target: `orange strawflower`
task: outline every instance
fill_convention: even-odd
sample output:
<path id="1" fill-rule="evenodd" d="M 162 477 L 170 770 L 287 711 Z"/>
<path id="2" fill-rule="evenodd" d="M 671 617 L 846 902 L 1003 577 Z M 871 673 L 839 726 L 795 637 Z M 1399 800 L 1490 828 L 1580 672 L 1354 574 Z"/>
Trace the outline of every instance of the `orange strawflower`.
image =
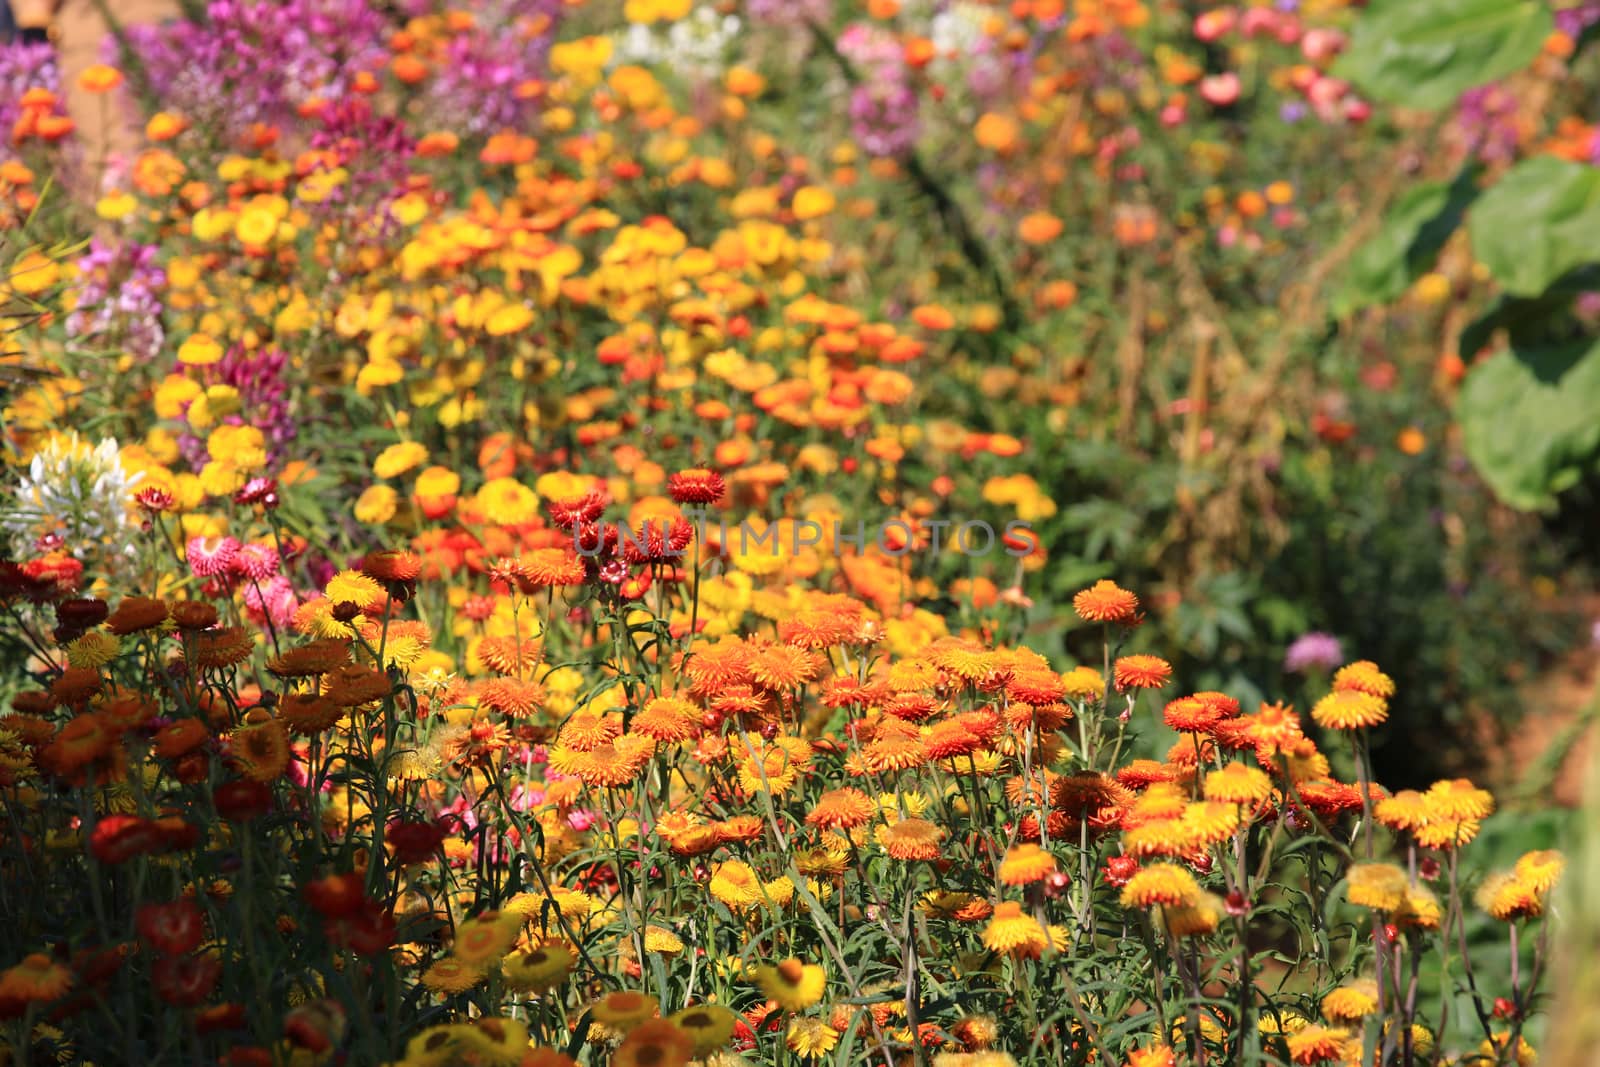
<path id="1" fill-rule="evenodd" d="M 930 860 L 938 859 L 941 853 L 940 845 L 945 836 L 944 829 L 927 820 L 919 818 L 905 818 L 891 825 L 880 827 L 875 836 L 879 844 L 893 858 L 905 861 Z"/>
<path id="2" fill-rule="evenodd" d="M 1073 601 L 1074 610 L 1084 621 L 1126 623 L 1137 619 L 1139 602 L 1136 595 L 1119 587 L 1113 581 L 1102 579 L 1093 586 L 1076 594 Z"/>
<path id="3" fill-rule="evenodd" d="M 1002 884 L 1014 886 L 1026 885 L 1042 881 L 1057 871 L 1058 867 L 1055 857 L 1036 844 L 1026 843 L 1016 846 L 1007 852 L 999 865 L 998 878 Z"/>

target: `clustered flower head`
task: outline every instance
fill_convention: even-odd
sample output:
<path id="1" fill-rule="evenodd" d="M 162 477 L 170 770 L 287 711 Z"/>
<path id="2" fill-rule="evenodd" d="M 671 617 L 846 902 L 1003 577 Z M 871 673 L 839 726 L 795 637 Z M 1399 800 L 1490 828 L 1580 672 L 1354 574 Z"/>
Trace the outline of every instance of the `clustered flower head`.
<path id="1" fill-rule="evenodd" d="M 1236 136 L 1187 138 L 1183 163 L 1220 182 L 1170 219 L 1145 195 L 1152 137 L 1240 106 L 1245 55 L 1265 95 L 1298 103 L 1330 126 L 1362 122 L 1368 106 L 1330 70 L 1345 41 L 1335 14 L 1288 5 L 1215 8 L 1178 27 L 1142 0 L 927 5 L 798 3 L 629 0 L 597 14 L 557 0 L 382 4 L 365 0 L 211 0 L 202 17 L 131 27 L 76 87 L 119 109 L 135 87 L 160 108 L 59 222 L 83 230 L 87 251 L 36 242 L 22 220 L 41 204 L 42 177 L 74 177 L 61 85 L 38 49 L 0 45 L 0 229 L 27 239 L 0 249 L 0 325 L 49 357 L 6 398 L 0 598 L 8 650 L 0 728 L 1 862 L 14 937 L 0 952 L 0 1022 L 29 1062 L 104 1062 L 157 1047 L 225 1063 L 721 1065 L 789 1059 L 991 1067 L 1099 1050 L 1133 1067 L 1175 1067 L 1200 1049 L 1314 1065 L 1358 1055 L 1362 1025 L 1404 1026 L 1415 1049 L 1447 1039 L 1400 1015 L 1378 983 L 1455 928 L 1468 898 L 1517 936 L 1543 927 L 1565 860 L 1543 850 L 1490 877 L 1435 888 L 1495 811 L 1490 794 L 1464 778 L 1391 793 L 1371 781 L 1366 736 L 1402 707 L 1394 680 L 1367 660 L 1344 664 L 1308 711 L 1193 686 L 1194 664 L 1161 644 L 1171 587 L 1146 600 L 1109 578 L 1060 597 L 1047 525 L 1065 520 L 1037 458 L 1062 436 L 1079 384 L 1037 373 L 1031 323 L 1074 324 L 1079 290 L 1059 251 L 1074 217 L 1056 194 L 1079 180 L 1108 193 L 1085 231 L 1122 256 L 1163 264 L 1201 232 L 1261 254 L 1308 226 L 1286 179 L 1223 190 Z M 1339 918 L 1316 932 L 1349 968 L 1291 960 L 1295 1004 L 1246 967 L 1303 898 Z M 921 269 L 873 278 L 908 188 L 967 263 L 931 251 Z M 1343 663 L 1339 640 L 1309 632 L 1287 650 L 1284 671 L 1311 675 Z M 823 147 L 783 134 L 776 107 L 804 92 L 818 101 Z M 974 174 L 951 196 L 933 177 L 946 150 Z M 1008 407 L 1049 385 L 1039 424 L 1009 418 Z M 1079 962 L 1110 976 L 1075 989 Z"/>

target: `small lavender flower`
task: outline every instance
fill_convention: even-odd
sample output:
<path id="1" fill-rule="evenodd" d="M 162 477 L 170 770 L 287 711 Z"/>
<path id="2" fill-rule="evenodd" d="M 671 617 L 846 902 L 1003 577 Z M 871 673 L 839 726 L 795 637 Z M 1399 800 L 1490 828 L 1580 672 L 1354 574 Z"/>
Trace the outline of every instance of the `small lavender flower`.
<path id="1" fill-rule="evenodd" d="M 1330 670 L 1341 664 L 1343 660 L 1342 646 L 1338 638 L 1324 632 L 1313 631 L 1302 635 L 1293 642 L 1286 651 L 1284 661 L 1284 671 L 1292 673 L 1304 673 L 1311 669 Z"/>
<path id="2" fill-rule="evenodd" d="M 156 264 L 157 246 L 136 244 L 108 245 L 95 238 L 88 251 L 77 263 L 78 277 L 75 306 L 66 323 L 67 333 L 93 347 L 116 347 L 140 361 L 150 361 L 158 355 L 166 337 L 161 317 L 164 307 L 160 294 L 166 283 L 165 272 Z"/>
<path id="3" fill-rule="evenodd" d="M 915 144 L 919 131 L 917 119 L 917 100 L 914 90 L 901 82 L 858 86 L 852 91 L 849 107 L 853 137 L 870 156 L 893 157 L 906 154 Z"/>
<path id="4" fill-rule="evenodd" d="M 832 0 L 748 0 L 745 10 L 752 21 L 780 27 L 802 26 L 809 21 L 823 26 L 828 22 L 832 12 Z"/>
<path id="5" fill-rule="evenodd" d="M 1521 133 L 1517 120 L 1517 100 L 1509 89 L 1497 82 L 1463 92 L 1457 103 L 1456 125 L 1466 140 L 1469 150 L 1485 162 L 1502 162 L 1514 157 Z"/>
<path id="6" fill-rule="evenodd" d="M 453 37 L 446 46 L 444 58 L 427 87 L 423 101 L 432 128 L 453 130 L 462 134 L 487 135 L 506 129 L 526 129 L 537 110 L 537 101 L 519 97 L 515 90 L 519 84 L 544 77 L 549 49 L 564 6 L 559 0 L 508 0 L 495 6 L 500 11 L 478 11 L 472 28 Z M 543 33 L 530 36 L 514 24 L 537 18 L 547 27 Z"/>
<path id="7" fill-rule="evenodd" d="M 1582 0 L 1575 5 L 1555 12 L 1554 16 L 1557 30 L 1576 40 L 1590 25 L 1600 21 L 1600 0 Z"/>
<path id="8" fill-rule="evenodd" d="M 876 27 L 858 23 L 847 28 L 838 39 L 838 48 L 854 65 L 861 82 L 852 89 L 848 108 L 854 139 L 870 155 L 888 157 L 904 155 L 913 147 L 920 131 L 917 114 L 919 99 L 910 84 L 902 49 L 893 36 Z"/>
<path id="9" fill-rule="evenodd" d="M 202 123 L 214 123 L 237 135 L 255 123 L 285 123 L 293 117 L 298 106 L 315 97 L 334 99 L 344 96 L 358 73 L 381 70 L 386 60 L 387 19 L 366 0 L 211 0 L 204 23 L 180 20 L 166 24 L 128 27 L 127 38 L 162 103 Z"/>

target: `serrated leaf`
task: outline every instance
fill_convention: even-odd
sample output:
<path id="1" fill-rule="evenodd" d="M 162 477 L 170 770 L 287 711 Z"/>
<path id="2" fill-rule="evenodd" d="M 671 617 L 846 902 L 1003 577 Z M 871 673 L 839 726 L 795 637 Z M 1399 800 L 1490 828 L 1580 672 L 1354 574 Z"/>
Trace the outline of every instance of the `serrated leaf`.
<path id="1" fill-rule="evenodd" d="M 1600 340 L 1590 338 L 1565 344 L 1515 349 L 1494 356 L 1475 367 L 1467 376 L 1457 401 L 1456 416 L 1462 428 L 1465 451 L 1485 480 L 1501 499 L 1513 507 L 1531 510 L 1549 505 L 1557 494 L 1574 483 L 1600 454 Z"/>
<path id="2" fill-rule="evenodd" d="M 1542 155 L 1516 165 L 1478 199 L 1469 222 L 1473 253 L 1508 292 L 1525 296 L 1539 295 L 1569 271 L 1600 259 L 1594 236 L 1600 232 L 1600 169 Z"/>
<path id="3" fill-rule="evenodd" d="M 1448 107 L 1464 91 L 1511 74 L 1532 62 L 1555 27 L 1552 14 L 1543 0 L 1386 0 L 1372 5 L 1356 23 L 1347 49 L 1333 68 L 1333 74 L 1351 81 L 1362 93 L 1386 102 L 1427 111 Z"/>

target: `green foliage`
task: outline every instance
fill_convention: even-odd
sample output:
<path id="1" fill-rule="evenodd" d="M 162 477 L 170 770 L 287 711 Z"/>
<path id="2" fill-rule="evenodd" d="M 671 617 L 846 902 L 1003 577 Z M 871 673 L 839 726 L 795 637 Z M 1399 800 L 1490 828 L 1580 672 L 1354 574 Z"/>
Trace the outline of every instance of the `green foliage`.
<path id="1" fill-rule="evenodd" d="M 1530 63 L 1555 26 L 1548 5 L 1538 0 L 1387 0 L 1374 4 L 1356 25 L 1349 47 L 1333 71 L 1376 99 L 1407 107 L 1432 110 L 1448 107 L 1461 92 L 1513 73 Z"/>
<path id="2" fill-rule="evenodd" d="M 1600 341 L 1589 339 L 1557 345 L 1519 348 L 1498 354 L 1472 370 L 1456 404 L 1467 452 L 1495 493 L 1512 505 L 1529 510 L 1550 505 L 1555 495 L 1575 484 L 1592 465 L 1600 446 L 1600 421 L 1595 417 L 1600 400 Z"/>
<path id="3" fill-rule="evenodd" d="M 1380 234 L 1357 253 L 1333 307 L 1338 314 L 1400 297 L 1421 270 L 1429 268 L 1470 202 L 1469 228 L 1473 253 L 1506 295 L 1461 334 L 1461 354 L 1470 360 L 1502 326 L 1509 331 L 1511 352 L 1494 357 L 1470 374 L 1457 404 L 1467 454 L 1502 501 L 1525 510 L 1549 507 L 1555 495 L 1579 482 L 1600 451 L 1600 431 L 1591 414 L 1600 408 L 1600 367 L 1593 339 L 1551 338 L 1550 324 L 1568 323 L 1565 313 L 1577 288 L 1570 280 L 1596 261 L 1592 235 L 1600 231 L 1600 171 L 1578 163 L 1542 154 L 1519 162 L 1474 201 L 1460 176 L 1453 187 L 1426 183 L 1404 193 Z M 1510 75 L 1532 62 L 1555 23 L 1547 5 L 1529 0 L 1408 0 L 1375 5 L 1356 25 L 1350 48 L 1335 69 L 1367 93 L 1387 101 L 1428 109 L 1444 108 L 1463 91 Z"/>
<path id="4" fill-rule="evenodd" d="M 1424 182 L 1405 192 L 1387 215 L 1382 230 L 1354 254 L 1346 270 L 1344 283 L 1333 300 L 1332 311 L 1337 316 L 1399 298 L 1422 273 L 1432 268 L 1442 248 L 1456 230 L 1475 193 L 1470 169 L 1463 171 L 1454 182 Z"/>
<path id="5" fill-rule="evenodd" d="M 1600 232 L 1600 170 L 1544 155 L 1517 164 L 1483 195 L 1473 209 L 1469 225 L 1474 253 L 1507 292 L 1528 297 L 1542 293 L 1570 270 L 1596 260 L 1595 235 Z"/>

